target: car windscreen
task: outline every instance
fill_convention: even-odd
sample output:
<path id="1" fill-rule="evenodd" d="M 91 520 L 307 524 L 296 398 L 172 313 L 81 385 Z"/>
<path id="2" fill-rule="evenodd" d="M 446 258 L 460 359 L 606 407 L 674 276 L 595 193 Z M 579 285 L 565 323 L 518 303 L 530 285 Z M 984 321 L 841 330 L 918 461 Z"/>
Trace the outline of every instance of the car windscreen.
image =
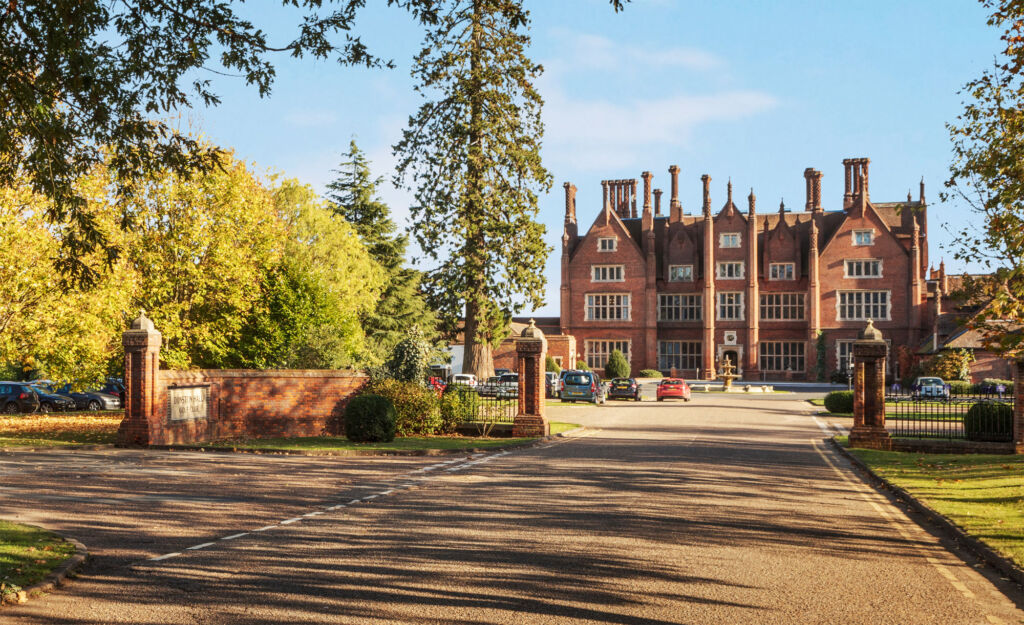
<path id="1" fill-rule="evenodd" d="M 945 383 L 939 378 L 922 378 L 919 384 L 926 385 L 942 385 Z"/>
<path id="2" fill-rule="evenodd" d="M 571 374 L 566 376 L 564 382 L 568 385 L 588 385 L 592 382 L 590 376 L 582 374 Z"/>

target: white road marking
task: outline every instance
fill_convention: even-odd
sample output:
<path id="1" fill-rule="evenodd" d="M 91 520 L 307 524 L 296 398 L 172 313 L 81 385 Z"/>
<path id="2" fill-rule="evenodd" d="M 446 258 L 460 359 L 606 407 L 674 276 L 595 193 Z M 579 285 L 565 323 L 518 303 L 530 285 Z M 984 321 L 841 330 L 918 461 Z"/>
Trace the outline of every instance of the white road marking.
<path id="1" fill-rule="evenodd" d="M 369 495 L 362 498 L 364 501 L 367 500 L 371 500 L 376 498 L 380 495 L 376 494 L 371 494 L 373 495 Z"/>
<path id="2" fill-rule="evenodd" d="M 831 436 L 832 434 L 827 425 L 820 420 L 815 415 L 813 418 L 814 421 L 824 434 Z"/>
<path id="3" fill-rule="evenodd" d="M 362 500 L 358 499 L 354 499 L 350 501 L 349 501 L 347 505 L 353 505 L 358 503 Z"/>
<path id="4" fill-rule="evenodd" d="M 294 517 L 296 518 L 289 519 L 281 522 L 280 525 L 285 525 L 290 524 L 301 521 L 303 519 L 300 517 Z"/>
<path id="5" fill-rule="evenodd" d="M 390 494 L 394 492 L 394 489 L 387 489 L 389 490 L 382 491 L 378 494 L 381 496 L 385 496 Z"/>
<path id="6" fill-rule="evenodd" d="M 260 532 L 269 530 L 278 527 L 278 525 L 274 524 L 276 525 L 269 525 L 252 531 L 255 532 Z"/>
<path id="7" fill-rule="evenodd" d="M 313 517 L 318 516 L 324 514 L 324 512 L 322 511 L 316 511 L 308 513 L 307 513 L 301 516 L 306 517 Z"/>
<path id="8" fill-rule="evenodd" d="M 243 532 L 241 533 L 240 533 L 224 537 L 223 536 L 220 540 L 224 541 L 228 540 L 232 540 L 245 536 L 249 534 L 249 532 Z"/>
<path id="9" fill-rule="evenodd" d="M 205 548 L 213 545 L 217 543 L 214 542 L 206 542 L 208 543 L 204 543 L 197 545 L 189 547 L 185 550 L 196 550 Z"/>
<path id="10" fill-rule="evenodd" d="M 332 506 L 326 508 L 326 510 L 331 511 L 337 510 L 346 507 L 345 504 L 340 504 Z"/>
<path id="11" fill-rule="evenodd" d="M 159 561 L 178 556 L 182 555 L 182 552 L 175 552 L 156 557 L 150 558 L 150 561 Z"/>

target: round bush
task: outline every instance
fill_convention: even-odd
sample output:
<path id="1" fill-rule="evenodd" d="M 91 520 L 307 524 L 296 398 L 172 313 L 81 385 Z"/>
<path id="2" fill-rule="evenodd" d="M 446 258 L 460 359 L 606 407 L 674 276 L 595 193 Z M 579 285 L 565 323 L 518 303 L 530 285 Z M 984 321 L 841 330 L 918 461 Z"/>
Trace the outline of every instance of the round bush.
<path id="1" fill-rule="evenodd" d="M 1013 426 L 1013 408 L 1009 404 L 998 402 L 979 402 L 972 405 L 963 419 L 964 432 L 968 440 L 979 441 L 1006 442 L 1012 440 Z"/>
<path id="2" fill-rule="evenodd" d="M 394 405 L 388 398 L 373 394 L 362 394 L 351 399 L 346 407 L 345 414 L 345 432 L 348 439 L 354 442 L 389 442 L 394 439 L 396 432 L 396 413 Z"/>
<path id="3" fill-rule="evenodd" d="M 589 370 L 589 367 L 585 361 L 581 359 L 579 359 L 576 363 L 576 369 L 585 371 Z"/>
<path id="4" fill-rule="evenodd" d="M 824 402 L 825 408 L 832 413 L 853 413 L 854 396 L 852 391 L 832 391 L 826 395 Z"/>
<path id="5" fill-rule="evenodd" d="M 639 377 L 644 378 L 661 378 L 664 376 L 660 371 L 651 369 L 644 369 L 639 372 Z"/>
<path id="6" fill-rule="evenodd" d="M 605 377 L 612 378 L 626 378 L 630 377 L 631 367 L 621 350 L 615 349 L 611 353 L 607 362 L 604 367 Z"/>
<path id="7" fill-rule="evenodd" d="M 437 433 L 442 424 L 439 408 L 440 400 L 434 391 L 416 382 L 407 382 L 391 379 L 386 379 L 374 383 L 369 387 L 370 392 L 386 397 L 393 403 L 396 414 L 396 432 L 397 436 L 428 435 Z"/>

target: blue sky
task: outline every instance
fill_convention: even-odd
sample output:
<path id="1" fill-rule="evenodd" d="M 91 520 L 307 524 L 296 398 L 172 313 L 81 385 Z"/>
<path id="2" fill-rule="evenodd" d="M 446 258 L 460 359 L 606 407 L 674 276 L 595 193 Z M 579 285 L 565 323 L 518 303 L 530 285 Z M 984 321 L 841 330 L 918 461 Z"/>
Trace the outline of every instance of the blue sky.
<path id="1" fill-rule="evenodd" d="M 700 211 L 700 174 L 712 175 L 712 202 L 717 209 L 724 201 L 726 181 L 730 176 L 743 198 L 753 186 L 761 211 L 777 208 L 780 198 L 797 211 L 804 205 L 804 167 L 823 170 L 822 198 L 827 211 L 841 208 L 844 157 L 871 157 L 870 194 L 875 201 L 899 201 L 924 178 L 928 189 L 931 258 L 952 257 L 940 247 L 953 241 L 941 223 L 960 225 L 974 217 L 961 205 L 940 205 L 938 195 L 947 174 L 950 152 L 946 126 L 961 110 L 960 86 L 990 65 L 999 48 L 998 32 L 986 26 L 984 9 L 972 0 L 872 1 L 850 2 L 637 0 L 616 15 L 604 0 L 525 0 L 533 15 L 531 56 L 547 70 L 539 85 L 545 100 L 546 132 L 542 156 L 556 183 L 540 203 L 540 219 L 548 226 L 547 241 L 555 250 L 547 264 L 547 303 L 537 314 L 558 314 L 558 275 L 564 180 L 578 185 L 578 215 L 585 228 L 600 210 L 602 178 L 638 178 L 644 169 L 654 172 L 654 186 L 665 189 L 666 212 L 671 163 L 681 166 L 680 195 L 685 212 Z M 280 59 L 272 95 L 264 100 L 236 79 L 216 78 L 223 105 L 189 113 L 191 126 L 260 167 L 300 179 L 322 191 L 352 136 L 369 155 L 377 172 L 390 180 L 394 162 L 390 148 L 421 101 L 413 91 L 408 67 L 422 40 L 422 30 L 401 10 L 374 7 L 362 12 L 359 31 L 373 50 L 396 61 L 396 70 L 345 69 L 332 63 Z M 252 18 L 271 32 L 286 35 L 289 13 L 262 6 Z M 407 216 L 411 194 L 389 186 L 381 191 L 400 222 Z M 966 268 L 947 261 L 949 272 Z"/>

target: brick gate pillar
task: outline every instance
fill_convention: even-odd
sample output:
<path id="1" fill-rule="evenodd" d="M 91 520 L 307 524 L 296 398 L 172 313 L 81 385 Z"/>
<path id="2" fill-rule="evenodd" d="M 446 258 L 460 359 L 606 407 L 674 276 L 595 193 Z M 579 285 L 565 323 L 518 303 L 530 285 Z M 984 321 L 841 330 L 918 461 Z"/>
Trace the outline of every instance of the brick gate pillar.
<path id="1" fill-rule="evenodd" d="M 548 436 L 549 426 L 545 416 L 546 395 L 545 374 L 545 360 L 547 343 L 542 331 L 535 326 L 535 322 L 532 318 L 528 327 L 524 329 L 516 341 L 519 383 L 518 392 L 518 408 L 513 427 L 513 437 L 525 437 Z"/>
<path id="2" fill-rule="evenodd" d="M 150 425 L 153 418 L 156 389 L 156 381 L 159 369 L 159 356 L 162 339 L 161 333 L 155 329 L 153 322 L 141 311 L 139 317 L 132 322 L 129 330 L 123 333 L 122 341 L 125 353 L 124 383 L 125 387 L 123 403 L 125 414 L 118 431 L 118 446 L 144 446 L 150 444 Z"/>
<path id="3" fill-rule="evenodd" d="M 1024 454 L 1024 360 L 1016 360 L 1012 362 L 1014 389 L 1014 398 L 1013 431 L 1012 440 L 1016 454 Z"/>
<path id="4" fill-rule="evenodd" d="M 887 347 L 880 331 L 868 320 L 867 325 L 852 346 L 854 365 L 854 424 L 849 436 L 849 443 L 851 447 L 891 450 L 892 442 L 885 425 L 885 362 Z"/>

